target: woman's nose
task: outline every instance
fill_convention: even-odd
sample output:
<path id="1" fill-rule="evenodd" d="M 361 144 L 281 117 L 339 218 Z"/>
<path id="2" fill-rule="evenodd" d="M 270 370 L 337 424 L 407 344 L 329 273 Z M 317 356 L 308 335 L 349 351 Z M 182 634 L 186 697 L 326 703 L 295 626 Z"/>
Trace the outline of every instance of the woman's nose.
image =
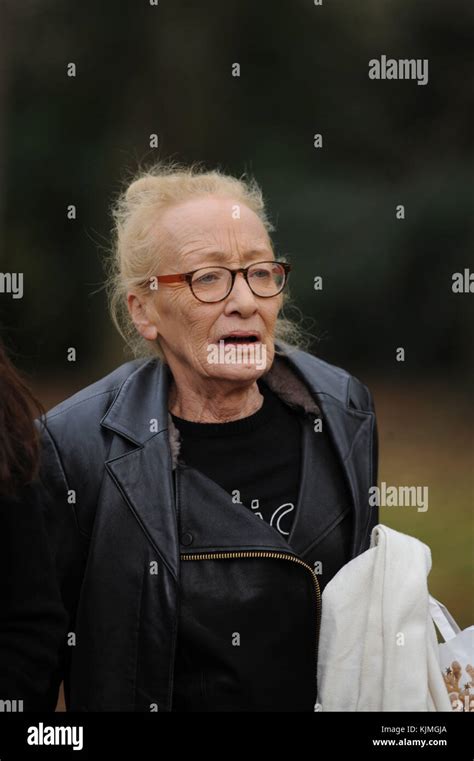
<path id="1" fill-rule="evenodd" d="M 241 272 L 237 272 L 235 277 L 233 286 L 227 300 L 230 302 L 235 302 L 240 306 L 248 306 L 255 307 L 256 303 L 256 298 L 247 282 L 243 273 Z"/>

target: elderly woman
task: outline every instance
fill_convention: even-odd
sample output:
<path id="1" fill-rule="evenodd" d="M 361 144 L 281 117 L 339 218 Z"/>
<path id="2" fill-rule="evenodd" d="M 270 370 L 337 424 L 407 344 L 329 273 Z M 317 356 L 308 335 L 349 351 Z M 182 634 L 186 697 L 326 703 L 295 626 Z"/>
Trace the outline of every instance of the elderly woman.
<path id="1" fill-rule="evenodd" d="M 368 547 L 371 528 L 379 521 L 376 508 L 369 507 L 368 490 L 377 480 L 377 440 L 375 416 L 369 389 L 347 372 L 324 362 L 295 345 L 296 328 L 281 316 L 290 264 L 276 260 L 269 233 L 271 228 L 257 183 L 194 167 L 158 164 L 131 183 L 115 205 L 116 241 L 110 284 L 113 318 L 139 356 L 57 406 L 47 416 L 43 438 L 42 497 L 50 528 L 64 601 L 71 619 L 64 670 L 66 706 L 75 711 L 314 711 L 317 697 L 317 651 L 323 587 L 342 566 Z"/>

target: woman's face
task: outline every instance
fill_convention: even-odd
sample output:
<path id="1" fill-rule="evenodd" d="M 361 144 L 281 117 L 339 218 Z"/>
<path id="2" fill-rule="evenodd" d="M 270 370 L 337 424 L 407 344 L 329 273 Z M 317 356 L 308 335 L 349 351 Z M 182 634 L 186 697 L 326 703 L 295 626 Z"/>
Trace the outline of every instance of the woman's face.
<path id="1" fill-rule="evenodd" d="M 233 289 L 226 299 L 215 303 L 204 303 L 195 298 L 187 283 L 158 284 L 158 291 L 151 291 L 146 303 L 132 293 L 128 297 L 129 308 L 139 332 L 150 341 L 158 339 L 175 378 L 183 374 L 190 379 L 196 377 L 249 382 L 258 378 L 271 366 L 274 354 L 274 333 L 277 316 L 282 304 L 282 294 L 269 298 L 254 296 L 241 273 L 235 277 Z M 157 230 L 160 263 L 156 275 L 181 273 L 212 265 L 220 265 L 232 268 L 247 266 L 252 263 L 274 259 L 271 243 L 264 226 L 256 214 L 244 205 L 228 198 L 207 196 L 170 207 L 161 214 Z M 216 361 L 209 347 L 218 346 L 221 338 L 234 331 L 258 332 L 260 347 L 254 345 L 253 361 L 235 362 Z"/>

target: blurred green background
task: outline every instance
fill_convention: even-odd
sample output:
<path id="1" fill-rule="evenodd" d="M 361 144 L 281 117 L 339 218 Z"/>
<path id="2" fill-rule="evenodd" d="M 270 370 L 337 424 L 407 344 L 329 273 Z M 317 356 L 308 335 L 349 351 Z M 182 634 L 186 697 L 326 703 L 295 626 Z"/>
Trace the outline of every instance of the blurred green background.
<path id="1" fill-rule="evenodd" d="M 16 364 L 26 372 L 47 408 L 127 359 L 107 315 L 101 259 L 110 246 L 110 204 L 129 174 L 161 157 L 203 162 L 233 174 L 250 173 L 261 183 L 275 227 L 275 249 L 292 260 L 291 293 L 315 339 L 312 351 L 360 377 L 374 392 L 380 435 L 380 479 L 395 485 L 429 485 L 429 510 L 421 514 L 413 508 L 381 508 L 381 521 L 428 543 L 434 556 L 429 591 L 446 604 L 462 627 L 473 623 L 473 478 L 472 389 L 474 358 L 472 337 L 473 295 L 452 293 L 452 274 L 473 266 L 473 201 L 474 9 L 471 1 L 332 0 L 315 7 L 313 0 L 194 2 L 159 0 L 157 6 L 131 0 L 71 3 L 41 0 L 20 4 L 5 0 L 0 7 L 0 272 L 24 272 L 25 293 L 19 301 L 0 293 L 1 332 Z M 368 60 L 381 57 L 429 59 L 429 83 L 422 87 L 414 81 L 373 81 L 368 78 Z M 78 361 L 69 364 L 65 355 L 69 346 L 77 348 Z M 67 220 L 67 205 L 77 206 L 77 220 Z M 406 219 L 396 220 L 395 205 L 404 204 Z M 406 362 L 396 362 L 396 347 L 405 347 Z M 321 132 L 324 147 L 315 150 L 312 136 Z M 74 61 L 78 76 L 69 79 L 65 67 Z M 159 135 L 159 149 L 150 149 L 149 135 Z M 323 291 L 313 290 L 313 279 L 323 276 Z M 232 77 L 232 64 L 239 62 L 242 76 Z"/>

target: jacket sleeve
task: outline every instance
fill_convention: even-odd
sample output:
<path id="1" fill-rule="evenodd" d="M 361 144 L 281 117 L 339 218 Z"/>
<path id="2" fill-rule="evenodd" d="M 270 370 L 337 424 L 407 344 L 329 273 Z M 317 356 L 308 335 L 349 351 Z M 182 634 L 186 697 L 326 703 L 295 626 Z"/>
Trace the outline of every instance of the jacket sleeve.
<path id="1" fill-rule="evenodd" d="M 368 456 L 370 461 L 370 482 L 369 487 L 377 486 L 378 482 L 378 473 L 379 451 L 378 428 L 375 407 L 373 397 L 368 387 L 356 378 L 352 376 L 349 386 L 349 396 L 348 401 L 349 405 L 357 409 L 363 410 L 371 413 L 373 417 L 372 430 L 372 434 L 370 439 Z M 379 506 L 369 504 L 369 493 L 367 493 L 367 502 L 368 518 L 361 545 L 361 553 L 370 547 L 370 538 L 372 530 L 379 522 Z"/>

